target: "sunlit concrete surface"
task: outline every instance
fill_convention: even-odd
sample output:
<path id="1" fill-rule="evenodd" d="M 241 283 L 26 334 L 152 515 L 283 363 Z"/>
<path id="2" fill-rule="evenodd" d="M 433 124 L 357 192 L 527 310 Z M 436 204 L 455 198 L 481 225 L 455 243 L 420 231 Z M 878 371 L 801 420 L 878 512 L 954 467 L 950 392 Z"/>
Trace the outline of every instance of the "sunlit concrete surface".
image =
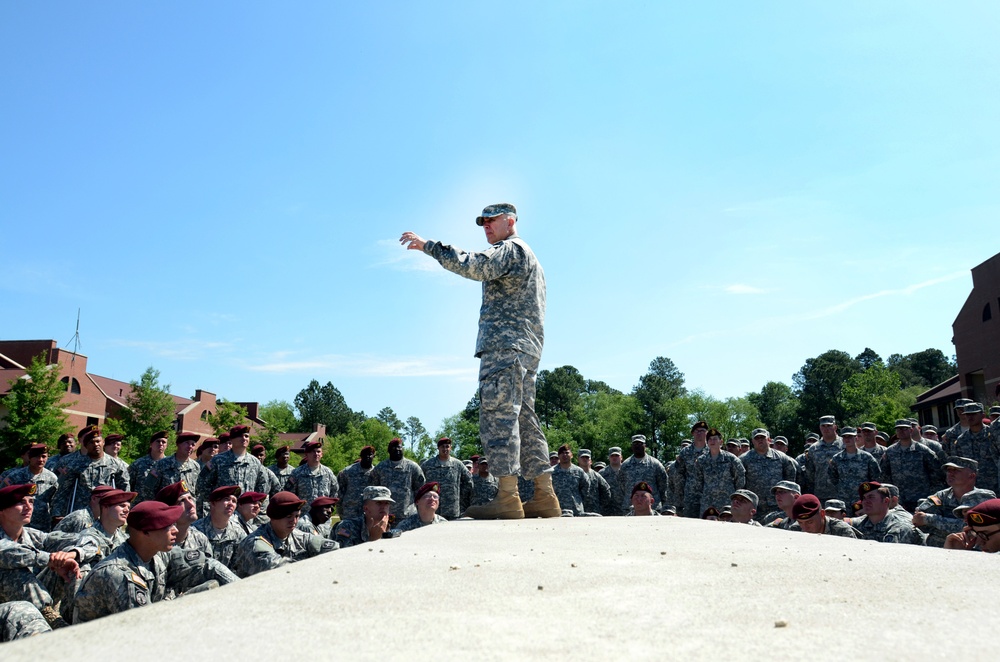
<path id="1" fill-rule="evenodd" d="M 2 660 L 52 660 L 68 656 L 81 660 L 272 660 L 296 658 L 358 660 L 591 658 L 618 659 L 842 660 L 991 659 L 989 615 L 1000 588 L 1000 559 L 985 554 L 863 542 L 730 524 L 663 518 L 593 518 L 491 522 L 458 521 L 404 534 L 401 538 L 335 552 L 210 592 L 150 606 L 25 641 L 1 645 Z"/>

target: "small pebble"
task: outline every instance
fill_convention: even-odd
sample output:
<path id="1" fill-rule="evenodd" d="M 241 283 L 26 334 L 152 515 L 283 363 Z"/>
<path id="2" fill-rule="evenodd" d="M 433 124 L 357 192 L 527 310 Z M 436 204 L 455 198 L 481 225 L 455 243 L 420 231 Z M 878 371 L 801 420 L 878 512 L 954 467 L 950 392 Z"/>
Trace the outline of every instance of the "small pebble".
<path id="1" fill-rule="evenodd" d="M 541 591 L 542 589 L 543 591 L 543 586 L 541 585 L 540 584 L 537 588 L 537 590 Z"/>
<path id="2" fill-rule="evenodd" d="M 776 620 L 774 626 L 776 628 L 782 628 L 787 627 L 788 623 L 784 620 Z"/>
<path id="3" fill-rule="evenodd" d="M 577 566 L 577 564 L 575 563 L 571 563 L 571 567 L 574 568 L 578 567 Z"/>
<path id="4" fill-rule="evenodd" d="M 738 564 L 736 563 L 731 563 L 731 567 L 738 567 Z"/>
<path id="5" fill-rule="evenodd" d="M 379 553 L 384 553 L 384 551 L 385 550 L 381 549 L 380 548 Z"/>
<path id="6" fill-rule="evenodd" d="M 339 581 L 334 579 L 333 584 L 339 584 Z"/>
<path id="7" fill-rule="evenodd" d="M 665 551 L 661 551 L 660 554 L 662 555 L 666 555 L 666 552 Z"/>
<path id="8" fill-rule="evenodd" d="M 459 570 L 461 566 L 457 565 L 451 565 L 449 569 L 452 570 Z"/>

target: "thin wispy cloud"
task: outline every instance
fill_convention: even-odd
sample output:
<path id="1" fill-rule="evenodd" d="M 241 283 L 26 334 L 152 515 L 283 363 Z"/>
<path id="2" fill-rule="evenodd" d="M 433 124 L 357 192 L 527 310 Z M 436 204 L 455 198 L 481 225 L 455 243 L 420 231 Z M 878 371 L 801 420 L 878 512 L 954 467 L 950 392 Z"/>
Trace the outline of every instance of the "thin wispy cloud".
<path id="1" fill-rule="evenodd" d="M 377 267 L 387 267 L 400 271 L 420 271 L 425 272 L 440 271 L 440 267 L 437 262 L 419 251 L 410 251 L 401 245 L 398 240 L 383 239 L 376 241 L 376 249 L 379 257 L 372 266 Z"/>
<path id="2" fill-rule="evenodd" d="M 213 354 L 217 354 L 221 350 L 227 350 L 233 347 L 233 343 L 227 342 L 208 341 L 193 339 L 186 339 L 171 341 L 149 341 L 116 339 L 109 342 L 109 346 L 135 348 L 144 350 L 154 355 L 174 360 L 191 361 L 201 359 Z"/>
<path id="3" fill-rule="evenodd" d="M 884 290 L 859 296 L 837 304 L 827 306 L 820 310 L 795 318 L 801 320 L 812 320 L 831 316 L 839 314 L 858 304 L 875 299 L 891 296 L 908 296 L 922 289 L 968 276 L 968 270 L 963 270 L 901 288 Z"/>
<path id="4" fill-rule="evenodd" d="M 403 359 L 395 357 L 376 357 L 364 355 L 325 355 L 301 360 L 275 360 L 249 363 L 245 366 L 248 371 L 280 374 L 324 371 L 335 373 L 339 376 L 368 377 L 464 377 L 475 379 L 476 368 L 468 366 L 455 366 L 453 357 L 430 357 L 422 359 Z M 290 352 L 278 352 L 282 359 L 287 357 Z"/>
<path id="5" fill-rule="evenodd" d="M 745 284 L 733 284 L 724 287 L 723 289 L 727 294 L 742 295 L 752 295 L 763 294 L 767 292 L 766 290 Z"/>

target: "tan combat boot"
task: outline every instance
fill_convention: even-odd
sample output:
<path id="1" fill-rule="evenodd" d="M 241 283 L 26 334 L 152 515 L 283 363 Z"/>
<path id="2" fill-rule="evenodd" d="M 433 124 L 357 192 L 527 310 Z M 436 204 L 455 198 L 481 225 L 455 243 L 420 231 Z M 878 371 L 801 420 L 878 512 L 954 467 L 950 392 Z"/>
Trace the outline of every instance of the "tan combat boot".
<path id="1" fill-rule="evenodd" d="M 45 606 L 39 611 L 53 630 L 69 626 L 66 622 L 55 608 L 51 606 Z"/>
<path id="2" fill-rule="evenodd" d="M 524 516 L 528 518 L 539 518 L 560 517 L 562 513 L 559 502 L 552 485 L 552 473 L 545 472 L 534 479 L 534 493 L 532 499 L 523 504 Z"/>
<path id="3" fill-rule="evenodd" d="M 496 497 L 487 504 L 469 507 L 462 516 L 478 519 L 521 519 L 525 517 L 518 491 L 518 481 L 517 476 L 501 476 L 499 480 L 499 488 Z"/>

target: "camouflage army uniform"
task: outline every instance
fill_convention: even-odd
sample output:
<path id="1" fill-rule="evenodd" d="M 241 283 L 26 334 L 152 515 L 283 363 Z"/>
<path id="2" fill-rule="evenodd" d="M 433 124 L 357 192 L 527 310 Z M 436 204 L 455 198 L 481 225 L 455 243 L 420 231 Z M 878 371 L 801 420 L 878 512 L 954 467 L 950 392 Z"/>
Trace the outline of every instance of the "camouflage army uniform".
<path id="1" fill-rule="evenodd" d="M 69 533 L 80 533 L 95 524 L 95 520 L 89 507 L 82 509 L 73 511 L 62 520 L 59 523 L 54 529 L 54 531 Z"/>
<path id="2" fill-rule="evenodd" d="M 942 470 L 933 451 L 914 441 L 906 448 L 897 442 L 888 447 L 881 463 L 882 475 L 881 482 L 896 485 L 900 492 L 900 504 L 907 510 L 912 511 L 921 499 L 932 493 L 942 474 Z"/>
<path id="3" fill-rule="evenodd" d="M 276 478 L 276 483 L 280 486 L 279 491 L 286 483 L 291 474 L 295 468 L 290 464 L 286 465 L 284 469 L 279 468 L 276 463 L 266 467 Z"/>
<path id="4" fill-rule="evenodd" d="M 53 604 L 53 598 L 38 577 L 47 567 L 50 554 L 44 550 L 49 534 L 25 526 L 18 540 L 11 540 L 0 527 L 0 603 L 10 601 L 27 600 L 40 610 Z M 71 546 L 67 551 L 77 548 Z"/>
<path id="5" fill-rule="evenodd" d="M 50 632 L 51 628 L 37 608 L 27 601 L 14 601 L 0 604 L 0 642 L 8 642 L 44 633 Z"/>
<path id="6" fill-rule="evenodd" d="M 681 450 L 675 462 L 675 469 L 678 479 L 677 483 L 670 483 L 674 486 L 675 492 L 674 496 L 681 517 L 699 518 L 702 512 L 700 508 L 701 498 L 696 465 L 696 459 L 709 452 L 707 445 L 699 449 L 692 444 Z M 628 487 L 629 492 L 632 487 Z"/>
<path id="7" fill-rule="evenodd" d="M 71 458 L 61 462 L 57 471 L 58 486 L 51 505 L 51 517 L 63 517 L 76 510 L 88 508 L 91 492 L 96 486 L 107 485 L 129 492 L 130 486 L 127 469 L 127 465 L 107 455 L 98 460 L 93 460 L 88 456 L 76 453 L 66 457 Z"/>
<path id="8" fill-rule="evenodd" d="M 876 461 L 880 462 L 885 453 L 885 447 L 880 444 L 876 443 L 872 448 L 867 448 L 860 444 L 857 446 L 858 450 L 863 450 L 867 452 L 873 456 L 876 460 Z"/>
<path id="9" fill-rule="evenodd" d="M 213 550 L 206 536 L 191 526 L 185 539 L 172 547 L 170 551 L 157 556 L 163 556 L 167 566 L 167 585 L 166 600 L 185 593 L 192 592 L 236 582 L 240 579 L 231 569 L 213 556 Z"/>
<path id="10" fill-rule="evenodd" d="M 773 528 L 777 528 L 790 531 L 792 526 L 796 525 L 796 522 L 782 510 L 777 510 L 767 514 L 762 522 L 763 526 Z"/>
<path id="11" fill-rule="evenodd" d="M 998 470 L 995 446 L 990 427 L 985 426 L 976 434 L 967 429 L 959 436 L 954 445 L 954 455 L 973 459 L 978 461 L 978 469 L 976 481 L 976 488 L 991 490 L 995 492 L 999 489 L 998 482 Z"/>
<path id="12" fill-rule="evenodd" d="M 317 466 L 315 470 L 310 468 L 306 463 L 293 470 L 283 489 L 294 494 L 306 502 L 303 508 L 306 512 L 313 500 L 322 496 L 328 496 L 334 498 L 339 498 L 339 489 L 337 479 L 331 469 L 321 464 Z"/>
<path id="13" fill-rule="evenodd" d="M 943 448 L 948 455 L 959 455 L 955 450 L 954 445 L 960 436 L 969 429 L 962 425 L 961 421 L 948 428 L 940 437 Z"/>
<path id="14" fill-rule="evenodd" d="M 770 489 L 780 481 L 795 481 L 797 470 L 793 459 L 785 454 L 774 449 L 768 449 L 765 454 L 761 454 L 752 449 L 738 458 L 745 470 L 745 480 L 744 487 L 758 495 L 759 502 L 754 519 L 759 522 L 763 521 L 768 512 L 777 509 L 777 503 Z"/>
<path id="15" fill-rule="evenodd" d="M 699 490 L 701 497 L 700 505 L 701 513 L 710 507 L 720 508 L 730 504 L 730 496 L 734 491 L 744 488 L 745 482 L 745 468 L 738 458 L 728 451 L 720 450 L 719 455 L 713 458 L 710 452 L 699 457 L 696 462 Z"/>
<path id="16" fill-rule="evenodd" d="M 207 516 L 193 523 L 191 528 L 198 530 L 207 538 L 212 548 L 212 556 L 228 567 L 232 568 L 231 563 L 236 547 L 247 535 L 241 527 L 236 523 L 235 518 L 229 520 L 225 529 L 217 530 L 212 526 L 211 519 Z"/>
<path id="17" fill-rule="evenodd" d="M 269 483 L 268 479 L 264 474 L 266 470 L 257 458 L 246 452 L 238 457 L 233 451 L 229 450 L 212 458 L 201 471 L 197 480 L 197 492 L 201 509 L 199 513 L 204 514 L 208 512 L 208 502 L 210 493 L 218 487 L 236 485 L 240 487 L 242 491 L 254 491 L 266 494 Z"/>
<path id="18" fill-rule="evenodd" d="M 157 461 L 153 459 L 151 455 L 148 454 L 134 461 L 128 468 L 130 484 L 136 491 L 141 491 L 144 481 L 146 476 Z"/>
<path id="19" fill-rule="evenodd" d="M 824 534 L 854 539 L 860 539 L 859 533 L 855 528 L 843 521 L 832 517 L 827 517 Z M 785 528 L 788 530 L 801 532 L 801 528 L 798 523 L 790 520 L 789 517 L 788 525 L 780 528 Z"/>
<path id="20" fill-rule="evenodd" d="M 829 463 L 829 475 L 838 496 L 836 498 L 842 500 L 846 504 L 851 503 L 857 499 L 858 487 L 861 483 L 869 481 L 878 481 L 881 476 L 881 469 L 877 461 L 872 455 L 858 448 L 855 453 L 848 453 L 846 449 L 833 456 Z"/>
<path id="21" fill-rule="evenodd" d="M 923 535 L 907 520 L 899 517 L 887 516 L 877 524 L 872 523 L 866 515 L 858 518 L 853 518 L 851 523 L 856 530 L 861 533 L 864 540 L 871 540 L 888 543 L 903 543 L 917 545 L 925 545 Z"/>
<path id="22" fill-rule="evenodd" d="M 522 502 L 530 501 L 534 495 L 534 481 L 525 479 L 523 475 L 518 476 L 518 493 Z M 470 505 L 483 505 L 493 498 L 492 496 L 488 500 L 481 503 Z M 475 485 L 475 478 L 473 475 L 473 482 Z M 496 492 L 495 490 L 492 495 L 495 496 Z M 473 493 L 475 495 L 475 487 Z M 496 487 L 498 488 L 498 483 Z"/>
<path id="23" fill-rule="evenodd" d="M 938 460 L 942 465 L 947 462 L 948 456 L 944 451 L 941 443 L 935 440 L 923 437 L 921 437 L 918 442 L 929 448 L 934 453 Z"/>
<path id="24" fill-rule="evenodd" d="M 269 497 L 273 497 L 277 492 L 282 491 L 285 482 L 283 482 L 268 468 L 264 473 L 265 478 L 267 479 L 268 485 L 267 489 L 265 492 Z M 286 475 L 285 481 L 289 478 Z"/>
<path id="25" fill-rule="evenodd" d="M 446 462 L 436 455 L 422 462 L 421 467 L 427 483 L 437 481 L 440 485 L 438 514 L 446 519 L 456 519 L 470 506 L 472 494 L 472 475 L 461 460 L 451 457 Z"/>
<path id="26" fill-rule="evenodd" d="M 342 549 L 358 545 L 369 541 L 369 537 L 364 516 L 342 520 L 334 529 L 333 539 L 337 541 Z"/>
<path id="27" fill-rule="evenodd" d="M 560 504 L 560 508 L 564 511 L 571 511 L 575 517 L 584 514 L 584 501 L 589 486 L 589 482 L 586 475 L 580 467 L 572 464 L 565 468 L 558 464 L 553 467 L 552 476 L 552 485 Z"/>
<path id="28" fill-rule="evenodd" d="M 611 492 L 610 487 L 605 479 L 596 471 L 591 470 L 584 472 L 588 480 L 588 488 L 584 500 L 584 511 L 590 513 L 604 514 L 611 500 Z"/>
<path id="29" fill-rule="evenodd" d="M 472 475 L 473 483 L 473 492 L 471 505 L 484 505 L 496 497 L 498 490 L 498 480 L 494 475 L 489 475 L 485 478 L 478 474 Z"/>
<path id="30" fill-rule="evenodd" d="M 320 536 L 326 538 L 331 538 L 332 530 L 332 523 L 328 521 L 318 525 L 314 524 L 309 513 L 307 512 L 301 515 L 296 525 L 298 529 L 306 533 Z"/>
<path id="31" fill-rule="evenodd" d="M 620 469 L 616 469 L 609 465 L 599 473 L 609 485 L 610 495 L 609 501 L 606 505 L 601 514 L 605 516 L 620 516 L 624 515 L 625 511 L 624 507 L 625 497 L 622 486 L 619 482 L 619 477 Z"/>
<path id="32" fill-rule="evenodd" d="M 147 565 L 127 540 L 94 568 L 81 584 L 76 594 L 73 623 L 87 622 L 111 614 L 146 605 L 163 599 L 166 593 L 167 577 L 166 563 L 163 554 L 156 554 Z"/>
<path id="33" fill-rule="evenodd" d="M 371 479 L 375 468 L 373 465 L 369 470 L 364 470 L 359 462 L 355 462 L 342 470 L 338 475 L 338 484 L 341 500 L 338 506 L 338 512 L 343 520 L 361 516 L 363 503 L 361 497 L 364 487 L 375 484 Z"/>
<path id="34" fill-rule="evenodd" d="M 838 436 L 835 441 L 828 443 L 821 439 L 808 447 L 806 452 L 804 472 L 805 482 L 801 484 L 803 488 L 803 494 L 812 493 L 823 502 L 829 499 L 838 499 L 838 492 L 829 475 L 829 462 L 832 457 L 844 449 L 842 439 Z"/>
<path id="35" fill-rule="evenodd" d="M 31 474 L 29 467 L 21 467 L 10 472 L 0 483 L 0 487 L 31 483 L 36 484 L 36 492 L 34 496 L 34 509 L 30 523 L 31 527 L 47 533 L 51 528 L 50 503 L 56 492 L 58 480 L 56 475 L 47 469 L 43 469 L 38 475 Z"/>
<path id="36" fill-rule="evenodd" d="M 391 508 L 391 514 L 399 521 L 415 510 L 413 498 L 416 492 L 425 482 L 423 472 L 418 464 L 404 457 L 400 461 L 384 460 L 374 467 L 372 475 L 372 484 L 388 487 L 395 502 Z"/>
<path id="37" fill-rule="evenodd" d="M 636 483 L 644 480 L 653 491 L 654 502 L 653 509 L 660 510 L 665 506 L 669 505 L 672 498 L 669 482 L 666 471 L 661 462 L 647 453 L 643 458 L 631 456 L 622 463 L 618 477 L 620 489 L 623 495 L 622 509 L 626 512 L 631 506 L 631 492 Z"/>
<path id="38" fill-rule="evenodd" d="M 79 562 L 82 571 L 84 565 L 94 566 L 108 556 L 119 546 L 128 540 L 123 527 L 118 528 L 113 534 L 109 535 L 100 523 L 96 521 L 94 525 L 84 530 L 80 535 L 77 546 L 81 551 Z"/>
<path id="39" fill-rule="evenodd" d="M 152 500 L 160 489 L 183 480 L 187 485 L 190 492 L 192 487 L 196 488 L 201 471 L 201 467 L 195 459 L 189 458 L 182 463 L 173 454 L 156 462 L 149 470 L 143 482 L 138 488 L 139 494 L 136 503 L 147 500 Z"/>
<path id="40" fill-rule="evenodd" d="M 961 499 L 956 499 L 953 489 L 949 487 L 929 496 L 918 504 L 916 511 L 925 513 L 926 524 L 918 528 L 928 534 L 926 542 L 927 546 L 943 547 L 946 537 L 952 533 L 958 533 L 963 530 L 965 523 L 963 519 L 955 517 L 953 511 L 960 503 Z M 995 492 L 975 488 L 963 496 L 972 496 L 980 493 L 983 498 L 995 498 Z"/>
<path id="41" fill-rule="evenodd" d="M 243 578 L 287 564 L 338 549 L 338 542 L 303 532 L 296 529 L 291 532 L 287 539 L 281 541 L 269 523 L 259 528 L 253 533 L 242 540 L 237 547 L 232 560 L 232 566 L 237 575 Z"/>
<path id="42" fill-rule="evenodd" d="M 797 479 L 794 481 L 801 486 L 806 485 L 806 460 L 809 455 L 805 452 L 793 458 L 796 463 L 797 469 Z"/>
<path id="43" fill-rule="evenodd" d="M 448 522 L 448 520 L 436 514 L 431 522 L 426 523 L 421 520 L 419 513 L 413 513 L 402 520 L 396 528 L 403 532 L 414 530 L 428 525 L 437 523 Z"/>
<path id="44" fill-rule="evenodd" d="M 491 471 L 498 476 L 523 475 L 530 481 L 549 468 L 547 443 L 534 411 L 537 369 L 543 346 L 544 334 L 543 326 L 546 301 L 544 272 L 528 245 L 515 233 L 482 252 L 468 253 L 436 241 L 427 241 L 422 249 L 446 269 L 467 278 L 484 283 L 475 356 L 481 359 L 479 377 L 481 442 L 489 459 Z"/>

